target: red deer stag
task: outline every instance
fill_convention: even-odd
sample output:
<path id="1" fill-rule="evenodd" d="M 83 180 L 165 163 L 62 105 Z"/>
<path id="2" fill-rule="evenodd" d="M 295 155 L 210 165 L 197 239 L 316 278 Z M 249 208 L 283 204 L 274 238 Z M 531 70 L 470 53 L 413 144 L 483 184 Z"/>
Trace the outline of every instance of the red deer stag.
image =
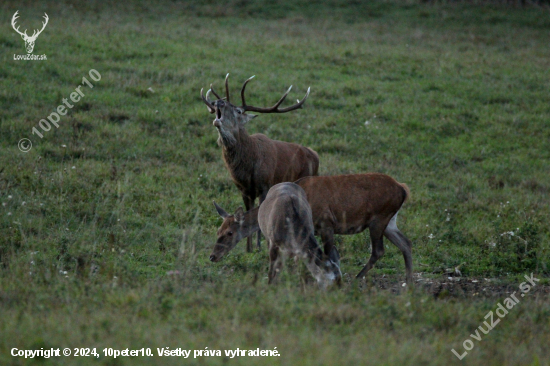
<path id="1" fill-rule="evenodd" d="M 297 144 L 273 140 L 262 134 L 249 135 L 245 128 L 245 124 L 257 116 L 245 112 L 272 113 L 285 113 L 302 107 L 310 92 L 309 88 L 303 99 L 296 104 L 285 108 L 279 108 L 292 88 L 292 85 L 275 105 L 269 108 L 261 108 L 247 105 L 245 101 L 245 89 L 247 84 L 254 76 L 245 81 L 241 90 L 242 106 L 232 105 L 229 98 L 228 73 L 225 80 L 226 98 L 221 98 L 211 86 L 205 97 L 201 89 L 201 98 L 206 105 L 210 113 L 215 113 L 213 124 L 217 129 L 219 134 L 218 143 L 222 148 L 222 156 L 234 182 L 240 191 L 247 210 L 253 209 L 256 197 L 262 203 L 269 189 L 277 183 L 294 181 L 302 177 L 318 174 L 319 160 L 317 153 L 311 149 Z M 252 237 L 248 237 L 247 244 L 247 251 L 252 252 Z M 210 92 L 216 96 L 216 101 L 209 101 Z M 260 233 L 258 233 L 257 245 L 260 249 Z"/>
<path id="2" fill-rule="evenodd" d="M 323 289 L 335 281 L 340 284 L 341 278 L 341 273 L 339 265 L 339 255 L 336 247 L 332 247 L 330 254 L 325 256 L 314 235 L 314 229 L 311 209 L 304 191 L 301 187 L 293 183 L 279 183 L 270 189 L 263 203 L 259 206 L 258 217 L 259 227 L 266 237 L 268 242 L 269 248 L 270 265 L 268 275 L 269 283 L 273 283 L 276 277 L 282 268 L 283 260 L 282 256 L 294 255 L 303 259 L 307 267 Z"/>
<path id="3" fill-rule="evenodd" d="M 387 175 L 378 173 L 348 175 L 304 177 L 295 182 L 304 189 L 311 208 L 315 233 L 320 236 L 324 245 L 324 254 L 330 253 L 334 245 L 334 234 L 350 235 L 360 233 L 369 227 L 372 249 L 371 258 L 357 276 L 362 279 L 384 253 L 383 235 L 401 250 L 404 258 L 407 282 L 412 284 L 412 245 L 410 241 L 398 228 L 396 222 L 398 212 L 410 194 L 408 187 Z M 253 234 L 258 228 L 258 207 L 245 213 L 242 208 L 238 208 L 234 215 L 222 215 L 219 205 L 214 205 L 224 220 L 218 232 L 218 238 L 210 257 L 211 261 L 217 262 L 238 243 L 241 238 L 241 231 L 249 235 Z"/>

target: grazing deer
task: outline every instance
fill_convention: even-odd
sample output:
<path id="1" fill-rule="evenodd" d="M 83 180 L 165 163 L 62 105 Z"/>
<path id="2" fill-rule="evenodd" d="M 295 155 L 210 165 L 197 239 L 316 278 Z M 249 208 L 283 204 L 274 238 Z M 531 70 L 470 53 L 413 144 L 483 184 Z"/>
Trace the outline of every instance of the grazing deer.
<path id="1" fill-rule="evenodd" d="M 384 254 L 383 235 L 401 250 L 404 258 L 407 282 L 412 284 L 412 245 L 410 241 L 398 228 L 396 222 L 398 212 L 410 194 L 408 187 L 404 184 L 398 182 L 388 175 L 377 173 L 358 174 L 333 176 L 319 176 L 302 178 L 294 182 L 304 189 L 312 211 L 313 224 L 316 234 L 321 236 L 325 254 L 329 254 L 334 246 L 334 234 L 350 235 L 360 233 L 369 227 L 372 249 L 371 258 L 356 277 L 363 278 L 376 262 Z M 218 231 L 218 238 L 210 257 L 211 261 L 217 262 L 239 242 L 239 231 L 244 231 L 248 236 L 258 229 L 258 207 L 245 213 L 240 207 L 234 215 L 222 215 L 219 206 L 215 206 L 224 219 L 222 225 Z M 237 236 L 232 235 L 237 232 Z"/>
<path id="2" fill-rule="evenodd" d="M 43 22 L 42 30 L 34 30 L 32 36 L 28 36 L 26 32 L 27 30 L 23 32 L 19 31 L 19 26 L 16 27 L 16 21 L 18 17 L 18 11 L 16 11 L 12 18 L 11 24 L 14 30 L 19 34 L 20 34 L 25 43 L 25 46 L 27 53 L 32 53 L 37 38 L 42 32 L 45 28 L 47 24 L 49 19 L 47 14 L 44 15 L 45 22 Z"/>
<path id="3" fill-rule="evenodd" d="M 340 284 L 341 274 L 339 263 L 339 255 L 336 247 L 332 247 L 329 256 L 324 254 L 315 237 L 311 209 L 303 189 L 294 183 L 280 183 L 270 189 L 263 203 L 259 206 L 258 217 L 259 227 L 268 240 L 269 246 L 270 267 L 268 275 L 269 283 L 273 283 L 282 267 L 282 256 L 294 255 L 303 259 L 307 267 L 319 284 L 323 288 L 335 281 Z"/>
<path id="4" fill-rule="evenodd" d="M 339 265 L 339 255 L 336 247 L 332 247 L 329 256 L 325 255 L 314 236 L 314 230 L 311 210 L 304 191 L 301 187 L 293 183 L 284 182 L 273 186 L 269 191 L 263 203 L 258 207 L 246 213 L 240 208 L 231 216 L 214 202 L 217 211 L 224 219 L 224 223 L 217 234 L 225 236 L 227 245 L 232 248 L 243 237 L 260 229 L 268 240 L 270 263 L 268 275 L 269 283 L 273 283 L 283 264 L 283 256 L 294 256 L 302 258 L 310 271 L 319 284 L 323 288 L 335 281 L 339 284 L 341 280 L 341 273 Z M 254 215 L 249 214 L 254 211 Z"/>
<path id="5" fill-rule="evenodd" d="M 245 81 L 241 90 L 242 106 L 237 106 L 230 103 L 228 73 L 225 80 L 226 98 L 221 98 L 211 86 L 205 97 L 201 89 L 201 98 L 206 105 L 210 113 L 215 113 L 213 124 L 217 129 L 219 134 L 218 143 L 222 148 L 222 156 L 234 182 L 241 193 L 246 209 L 250 211 L 254 206 L 254 201 L 258 197 L 261 205 L 270 188 L 277 183 L 294 181 L 302 177 L 318 174 L 319 160 L 317 153 L 311 149 L 297 144 L 273 140 L 262 134 L 249 135 L 245 128 L 245 124 L 257 116 L 245 113 L 249 111 L 263 113 L 285 113 L 302 107 L 310 92 L 309 88 L 303 99 L 296 104 L 285 108 L 279 108 L 290 91 L 292 86 L 288 90 L 274 106 L 269 108 L 260 108 L 247 105 L 245 101 L 245 89 L 247 84 L 254 76 Z M 247 251 L 252 252 L 252 237 L 248 237 L 247 244 Z M 210 92 L 218 98 L 215 102 L 209 100 Z M 257 245 L 260 249 L 260 233 L 258 233 Z"/>

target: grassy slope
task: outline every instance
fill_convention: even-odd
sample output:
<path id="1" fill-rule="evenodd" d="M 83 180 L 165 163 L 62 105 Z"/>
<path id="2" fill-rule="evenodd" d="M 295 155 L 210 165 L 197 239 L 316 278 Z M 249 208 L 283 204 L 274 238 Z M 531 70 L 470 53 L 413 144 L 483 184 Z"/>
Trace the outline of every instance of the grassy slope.
<path id="1" fill-rule="evenodd" d="M 37 22 L 44 10 L 50 15 L 50 23 L 37 42 L 35 53 L 49 56 L 46 62 L 13 61 L 13 53 L 24 54 L 22 41 L 8 25 L 0 28 L 0 104 L 0 216 L 0 361 L 24 363 L 7 355 L 11 347 L 94 347 L 279 348 L 281 364 L 352 363 L 367 359 L 373 364 L 440 364 L 456 360 L 449 348 L 458 348 L 498 300 L 481 296 L 435 300 L 425 291 L 397 295 L 371 287 L 346 284 L 342 290 L 320 294 L 299 275 L 304 268 L 291 268 L 276 289 L 266 287 L 266 253 L 245 254 L 242 245 L 220 264 L 206 261 L 219 221 L 210 203 L 214 198 L 229 210 L 242 204 L 221 161 L 216 133 L 198 92 L 213 81 L 220 91 L 225 74 L 230 71 L 234 96 L 246 77 L 258 75 L 248 88 L 250 103 L 269 105 L 292 83 L 296 99 L 311 85 L 312 92 L 305 109 L 285 115 L 265 115 L 254 120 L 248 131 L 310 146 L 321 154 L 321 175 L 373 171 L 388 173 L 410 186 L 413 196 L 400 215 L 400 227 L 414 242 L 415 271 L 436 279 L 431 273 L 460 264 L 464 276 L 493 277 L 516 287 L 524 273 L 535 272 L 547 282 L 549 267 L 549 115 L 550 17 L 547 11 L 481 7 L 400 5 L 378 2 L 367 6 L 354 2 L 249 2 L 197 5 L 135 2 L 123 6 L 71 2 L 33 6 L 7 1 L 0 8 L 4 25 L 18 8 L 25 28 Z M 549 358 L 548 297 L 541 294 L 529 296 L 464 359 L 470 364 L 545 364 Z M 32 136 L 30 130 L 68 96 L 92 67 L 103 77 L 55 131 L 46 132 L 42 140 Z M 355 275 L 369 256 L 368 238 L 362 234 L 340 238 L 343 272 Z M 402 256 L 391 246 L 369 277 L 389 276 L 394 282 L 404 277 Z M 33 139 L 33 151 L 21 154 L 15 145 L 23 136 Z M 140 360 L 104 358 L 104 364 L 126 364 Z M 156 360 L 157 364 L 177 364 L 178 359 Z M 204 359 L 207 363 L 222 364 L 222 358 Z M 251 364 L 259 361 L 245 358 L 235 363 Z M 169 270 L 180 270 L 180 276 L 166 276 Z M 514 236 L 500 234 L 514 230 Z"/>

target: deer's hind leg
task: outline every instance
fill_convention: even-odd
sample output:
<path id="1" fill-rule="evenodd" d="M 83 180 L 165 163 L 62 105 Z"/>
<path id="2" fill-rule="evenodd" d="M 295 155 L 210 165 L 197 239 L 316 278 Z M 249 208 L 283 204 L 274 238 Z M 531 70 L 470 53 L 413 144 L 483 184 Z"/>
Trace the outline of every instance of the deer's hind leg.
<path id="1" fill-rule="evenodd" d="M 356 277 L 358 280 L 366 275 L 368 271 L 372 269 L 379 258 L 383 256 L 385 252 L 383 244 L 383 235 L 386 224 L 378 220 L 373 220 L 369 225 L 369 229 L 371 241 L 372 251 L 371 256 L 366 264 Z"/>
<path id="2" fill-rule="evenodd" d="M 282 261 L 282 256 L 280 252 L 279 248 L 271 243 L 269 243 L 269 250 L 270 264 L 268 274 L 268 284 L 274 283 L 275 279 L 281 270 L 283 262 Z"/>
<path id="3" fill-rule="evenodd" d="M 396 222 L 397 216 L 397 212 L 392 218 L 384 231 L 384 235 L 395 245 L 399 248 L 403 255 L 405 263 L 406 271 L 406 277 L 407 283 L 412 284 L 412 244 L 410 240 L 398 229 Z"/>

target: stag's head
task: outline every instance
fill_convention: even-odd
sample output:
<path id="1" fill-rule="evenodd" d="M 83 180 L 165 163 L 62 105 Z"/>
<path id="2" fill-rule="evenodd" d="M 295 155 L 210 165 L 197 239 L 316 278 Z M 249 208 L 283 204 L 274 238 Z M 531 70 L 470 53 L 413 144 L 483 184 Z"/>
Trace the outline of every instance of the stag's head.
<path id="1" fill-rule="evenodd" d="M 229 251 L 233 249 L 244 236 L 245 217 L 244 210 L 240 206 L 233 215 L 228 214 L 226 211 L 214 202 L 214 205 L 219 215 L 223 218 L 223 222 L 217 233 L 217 240 L 209 259 L 213 262 L 219 262 Z"/>
<path id="2" fill-rule="evenodd" d="M 34 30 L 33 34 L 30 36 L 27 35 L 27 29 L 23 32 L 19 31 L 19 26 L 16 26 L 16 21 L 18 17 L 18 10 L 13 16 L 11 23 L 14 30 L 19 34 L 20 34 L 25 43 L 25 46 L 27 53 L 32 53 L 37 38 L 43 31 L 47 24 L 49 19 L 46 12 L 44 16 L 45 21 L 43 23 L 42 30 Z"/>
<path id="3" fill-rule="evenodd" d="M 242 87 L 241 92 L 242 106 L 237 106 L 231 103 L 228 82 L 229 73 L 225 79 L 226 97 L 222 98 L 216 93 L 211 85 L 205 97 L 201 88 L 201 98 L 206 105 L 210 113 L 216 114 L 213 124 L 217 129 L 219 134 L 218 143 L 225 146 L 232 146 L 236 143 L 238 135 L 240 131 L 248 121 L 252 120 L 257 115 L 248 114 L 245 112 L 272 113 L 285 113 L 300 108 L 308 97 L 310 90 L 309 88 L 304 98 L 296 104 L 292 106 L 280 109 L 279 107 L 285 99 L 292 87 L 292 85 L 281 98 L 273 107 L 267 108 L 261 108 L 247 105 L 245 99 L 245 89 L 248 82 L 254 78 L 253 76 L 246 80 Z M 211 92 L 218 100 L 212 101 L 209 98 Z"/>

